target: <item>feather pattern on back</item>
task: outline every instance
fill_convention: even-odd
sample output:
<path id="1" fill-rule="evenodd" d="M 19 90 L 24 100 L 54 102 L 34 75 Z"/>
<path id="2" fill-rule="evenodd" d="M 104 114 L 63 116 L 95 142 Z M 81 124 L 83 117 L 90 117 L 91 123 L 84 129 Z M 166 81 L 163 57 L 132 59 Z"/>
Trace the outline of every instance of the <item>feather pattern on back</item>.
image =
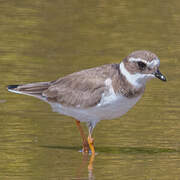
<path id="1" fill-rule="evenodd" d="M 117 94 L 121 93 L 123 95 L 127 97 L 134 97 L 139 95 L 144 89 L 137 90 L 132 88 L 132 87 L 126 80 L 121 73 L 119 69 L 119 64 L 109 64 L 107 65 L 103 65 L 99 67 L 83 70 L 79 72 L 76 72 L 61 78 L 55 81 L 47 82 L 42 82 L 34 83 L 30 84 L 20 85 L 13 89 L 14 92 L 20 93 L 33 96 L 40 98 L 44 98 L 48 101 L 58 103 L 65 106 L 69 106 L 79 108 L 86 108 L 90 107 L 95 106 L 100 102 L 103 94 L 108 94 L 109 89 L 105 83 L 105 80 L 109 78 L 112 80 L 112 85 L 115 93 Z M 126 84 L 126 88 L 122 87 Z"/>

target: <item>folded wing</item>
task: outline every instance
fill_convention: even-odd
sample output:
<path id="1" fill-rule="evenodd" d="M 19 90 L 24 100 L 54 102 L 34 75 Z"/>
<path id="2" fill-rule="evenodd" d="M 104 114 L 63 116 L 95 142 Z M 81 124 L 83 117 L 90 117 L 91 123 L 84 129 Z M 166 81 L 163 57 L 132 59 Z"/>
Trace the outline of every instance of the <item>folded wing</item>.
<path id="1" fill-rule="evenodd" d="M 42 95 L 46 97 L 48 101 L 57 102 L 61 104 L 66 106 L 70 106 L 80 108 L 85 108 L 93 106 L 99 103 L 101 99 L 102 95 L 106 88 L 104 82 L 105 77 L 101 76 L 98 76 L 95 72 L 90 69 L 84 71 L 78 72 L 59 79 L 52 84 L 47 90 L 43 91 Z"/>
<path id="2" fill-rule="evenodd" d="M 116 69 L 114 69 L 112 65 L 104 65 L 99 67 L 85 70 L 68 75 L 55 81 L 49 82 L 41 82 L 29 84 L 21 85 L 12 85 L 8 86 L 8 90 L 12 92 L 34 96 L 41 99 L 44 98 L 50 102 L 60 103 L 61 104 L 65 106 L 77 107 L 78 108 L 84 108 L 91 107 L 99 103 L 104 92 L 107 91 L 107 87 L 105 85 L 105 80 L 111 76 L 113 76 L 113 72 L 115 73 Z"/>

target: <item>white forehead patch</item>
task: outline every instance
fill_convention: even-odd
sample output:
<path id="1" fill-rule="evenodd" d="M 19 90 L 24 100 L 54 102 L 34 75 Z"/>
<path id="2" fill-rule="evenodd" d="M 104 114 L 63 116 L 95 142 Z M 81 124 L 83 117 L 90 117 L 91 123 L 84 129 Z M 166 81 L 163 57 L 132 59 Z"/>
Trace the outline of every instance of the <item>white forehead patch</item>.
<path id="1" fill-rule="evenodd" d="M 129 62 L 139 62 L 140 61 L 145 63 L 145 65 L 146 63 L 148 67 L 152 68 L 156 66 L 159 66 L 160 64 L 160 60 L 159 59 L 155 59 L 150 62 L 147 61 L 143 59 L 139 58 L 135 58 L 131 57 L 130 59 L 129 57 Z"/>

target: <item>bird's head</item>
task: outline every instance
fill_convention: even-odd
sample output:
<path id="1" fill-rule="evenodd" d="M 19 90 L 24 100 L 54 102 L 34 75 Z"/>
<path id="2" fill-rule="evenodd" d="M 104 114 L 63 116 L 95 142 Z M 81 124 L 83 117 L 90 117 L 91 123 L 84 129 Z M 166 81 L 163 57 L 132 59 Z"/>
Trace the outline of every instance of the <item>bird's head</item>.
<path id="1" fill-rule="evenodd" d="M 159 58 L 153 53 L 149 51 L 141 50 L 139 51 L 137 51 L 133 52 L 124 59 L 120 64 L 120 69 L 122 73 L 131 84 L 138 88 L 144 85 L 145 85 L 146 81 L 155 77 L 163 81 L 166 81 L 166 79 L 164 75 L 159 71 L 160 62 Z"/>

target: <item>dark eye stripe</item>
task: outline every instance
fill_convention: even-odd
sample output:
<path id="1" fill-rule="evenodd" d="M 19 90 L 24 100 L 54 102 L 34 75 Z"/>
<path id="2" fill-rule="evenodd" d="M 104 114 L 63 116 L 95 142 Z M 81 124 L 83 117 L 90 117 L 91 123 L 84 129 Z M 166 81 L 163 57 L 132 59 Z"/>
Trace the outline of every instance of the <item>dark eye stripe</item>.
<path id="1" fill-rule="evenodd" d="M 140 70 L 144 70 L 146 68 L 146 64 L 144 62 L 138 61 L 137 63 L 139 67 Z"/>

